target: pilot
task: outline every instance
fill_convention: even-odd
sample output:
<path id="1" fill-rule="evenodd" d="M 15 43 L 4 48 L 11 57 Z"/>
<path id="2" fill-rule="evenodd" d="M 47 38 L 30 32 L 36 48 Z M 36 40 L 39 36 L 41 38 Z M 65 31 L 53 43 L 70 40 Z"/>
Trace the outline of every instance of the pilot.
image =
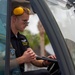
<path id="1" fill-rule="evenodd" d="M 26 36 L 23 35 L 19 33 L 19 31 L 23 32 L 26 27 L 27 27 L 29 22 L 28 23 L 30 11 L 28 8 L 20 6 L 17 6 L 19 7 L 15 7 L 12 11 L 11 16 L 11 39 L 10 37 L 11 41 L 10 39 L 12 45 L 15 50 L 16 59 L 15 60 L 18 65 L 19 63 L 20 70 L 22 75 L 50 75 L 50 73 L 45 69 L 37 70 L 33 71 L 29 71 L 25 72 L 24 69 L 24 63 L 30 63 L 38 67 L 46 67 L 52 63 L 47 61 L 41 60 L 36 60 L 36 55 L 34 51 L 30 48 L 29 43 L 26 37 Z M 57 57 L 53 56 L 49 56 L 49 58 L 51 58 L 55 59 Z"/>

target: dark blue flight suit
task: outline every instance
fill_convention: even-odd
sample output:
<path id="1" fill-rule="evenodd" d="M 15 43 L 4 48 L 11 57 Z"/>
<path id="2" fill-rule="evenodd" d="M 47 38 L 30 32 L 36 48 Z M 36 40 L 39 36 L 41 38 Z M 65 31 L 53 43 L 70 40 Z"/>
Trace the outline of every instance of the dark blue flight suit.
<path id="1" fill-rule="evenodd" d="M 26 51 L 28 47 L 29 49 L 29 43 L 25 36 L 20 34 L 19 32 L 16 37 L 15 35 L 14 35 L 12 31 L 11 32 L 11 43 L 14 49 L 15 49 L 16 57 L 19 57 L 24 53 L 25 49 Z M 19 65 L 20 67 L 20 69 L 22 73 L 22 75 L 50 75 L 48 71 L 44 69 L 32 71 L 24 72 L 24 64 Z"/>

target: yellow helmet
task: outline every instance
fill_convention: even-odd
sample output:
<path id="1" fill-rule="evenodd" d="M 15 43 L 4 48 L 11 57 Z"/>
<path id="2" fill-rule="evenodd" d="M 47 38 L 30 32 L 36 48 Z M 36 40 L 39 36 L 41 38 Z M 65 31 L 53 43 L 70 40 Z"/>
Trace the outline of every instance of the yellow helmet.
<path id="1" fill-rule="evenodd" d="M 20 6 L 21 7 L 18 7 L 13 10 L 13 14 L 16 15 L 22 15 L 24 13 L 24 9 Z"/>
<path id="2" fill-rule="evenodd" d="M 22 15 L 25 11 L 28 15 L 30 13 L 30 9 L 25 7 L 19 6 L 20 7 L 16 7 L 13 11 L 13 14 L 17 16 Z"/>

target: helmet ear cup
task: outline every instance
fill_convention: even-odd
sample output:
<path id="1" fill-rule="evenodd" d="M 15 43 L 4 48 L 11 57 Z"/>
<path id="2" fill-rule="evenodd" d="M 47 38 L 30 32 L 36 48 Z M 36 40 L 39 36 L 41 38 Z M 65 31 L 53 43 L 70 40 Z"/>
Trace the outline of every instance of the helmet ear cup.
<path id="1" fill-rule="evenodd" d="M 19 16 L 17 15 L 22 15 L 24 13 L 24 9 L 22 7 L 18 7 L 13 10 L 13 14 Z"/>

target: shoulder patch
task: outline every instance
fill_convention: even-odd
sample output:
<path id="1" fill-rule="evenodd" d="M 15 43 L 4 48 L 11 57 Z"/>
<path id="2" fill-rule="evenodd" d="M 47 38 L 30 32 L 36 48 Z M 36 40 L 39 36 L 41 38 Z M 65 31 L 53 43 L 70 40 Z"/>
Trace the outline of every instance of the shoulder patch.
<path id="1" fill-rule="evenodd" d="M 27 40 L 25 39 L 23 40 L 21 40 L 21 41 L 23 45 L 24 46 L 28 44 Z"/>

